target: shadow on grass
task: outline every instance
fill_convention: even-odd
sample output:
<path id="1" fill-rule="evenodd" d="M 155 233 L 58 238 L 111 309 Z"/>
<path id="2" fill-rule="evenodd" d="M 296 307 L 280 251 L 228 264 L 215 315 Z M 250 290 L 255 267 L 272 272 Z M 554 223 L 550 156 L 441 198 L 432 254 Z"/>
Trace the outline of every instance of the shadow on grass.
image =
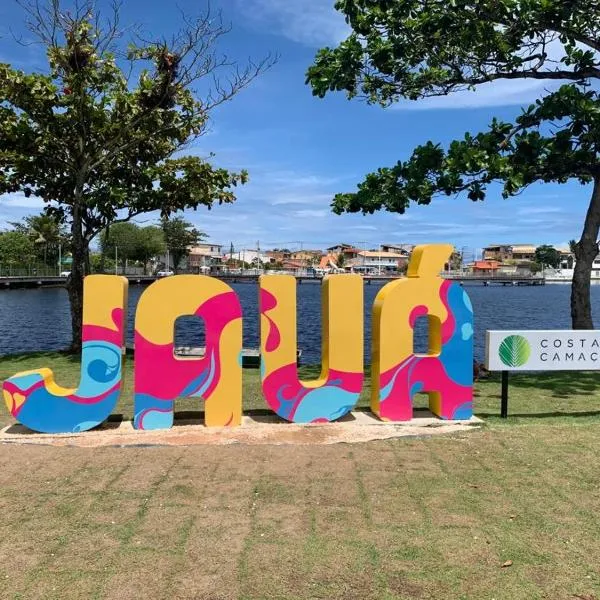
<path id="1" fill-rule="evenodd" d="M 80 353 L 73 353 L 66 350 L 62 351 L 44 351 L 21 354 L 10 354 L 0 355 L 0 360 L 10 361 L 15 363 L 41 360 L 46 359 L 51 360 L 55 360 L 58 358 L 64 359 L 70 362 L 79 364 L 81 361 L 81 357 Z"/>
<path id="2" fill-rule="evenodd" d="M 544 372 L 511 374 L 509 378 L 509 388 L 514 387 L 522 389 L 541 389 L 550 392 L 553 397 L 560 398 L 568 398 L 572 396 L 600 393 L 600 373 L 585 371 L 557 371 L 553 372 Z M 500 384 L 501 378 L 499 374 L 494 374 L 484 382 Z"/>

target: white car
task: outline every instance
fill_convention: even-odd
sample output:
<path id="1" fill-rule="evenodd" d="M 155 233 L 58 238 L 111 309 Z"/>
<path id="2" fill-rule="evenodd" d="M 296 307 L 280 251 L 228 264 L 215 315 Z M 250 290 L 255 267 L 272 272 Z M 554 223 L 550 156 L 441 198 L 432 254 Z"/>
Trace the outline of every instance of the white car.
<path id="1" fill-rule="evenodd" d="M 157 277 L 165 277 L 174 275 L 174 272 L 169 270 L 167 271 L 158 271 L 157 273 Z"/>
<path id="2" fill-rule="evenodd" d="M 60 273 L 60 277 L 64 278 L 68 278 L 71 274 L 71 272 L 69 271 L 64 271 Z"/>

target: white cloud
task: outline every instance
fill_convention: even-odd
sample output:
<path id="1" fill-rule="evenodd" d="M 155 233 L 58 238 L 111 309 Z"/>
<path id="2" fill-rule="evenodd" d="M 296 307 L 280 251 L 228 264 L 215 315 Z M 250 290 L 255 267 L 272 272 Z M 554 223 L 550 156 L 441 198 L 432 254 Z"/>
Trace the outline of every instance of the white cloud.
<path id="1" fill-rule="evenodd" d="M 564 209 L 560 207 L 550 206 L 541 206 L 537 207 L 533 206 L 531 207 L 525 207 L 521 208 L 516 212 L 520 215 L 545 215 L 555 213 L 563 213 Z"/>
<path id="2" fill-rule="evenodd" d="M 294 211 L 293 216 L 297 218 L 324 218 L 330 215 L 330 211 L 326 209 L 313 210 L 311 209 L 306 209 L 302 210 Z"/>
<path id="3" fill-rule="evenodd" d="M 527 105 L 533 102 L 558 84 L 551 84 L 547 81 L 531 80 L 499 80 L 477 86 L 475 90 L 467 90 L 453 93 L 447 96 L 433 97 L 415 101 L 404 100 L 391 106 L 390 110 L 428 110 L 477 108 L 491 106 Z"/>
<path id="4" fill-rule="evenodd" d="M 256 26 L 267 28 L 292 40 L 309 46 L 318 47 L 325 44 L 337 44 L 348 36 L 349 30 L 341 14 L 333 9 L 334 0 L 237 0 L 238 7 L 247 19 Z"/>

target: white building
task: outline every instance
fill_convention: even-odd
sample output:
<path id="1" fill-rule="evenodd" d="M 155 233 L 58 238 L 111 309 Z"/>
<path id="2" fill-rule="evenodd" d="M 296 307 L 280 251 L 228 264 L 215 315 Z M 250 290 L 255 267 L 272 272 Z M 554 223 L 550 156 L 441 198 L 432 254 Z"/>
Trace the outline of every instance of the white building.
<path id="1" fill-rule="evenodd" d="M 222 258 L 222 245 L 211 242 L 200 242 L 193 246 L 188 248 L 188 255 L 183 257 L 178 267 L 178 271 L 186 271 L 194 273 L 208 272 L 221 264 Z M 175 270 L 173 257 L 168 253 L 157 258 L 159 265 L 163 265 L 165 270 Z"/>
<path id="2" fill-rule="evenodd" d="M 264 253 L 257 250 L 244 249 L 225 254 L 224 261 L 237 261 L 241 263 L 246 263 L 251 265 L 266 264 L 273 262 L 273 258 Z"/>
<path id="3" fill-rule="evenodd" d="M 383 251 L 360 251 L 355 258 L 347 262 L 344 267 L 356 272 L 377 273 L 383 273 L 392 271 L 395 272 L 407 262 L 407 255 L 395 252 Z"/>

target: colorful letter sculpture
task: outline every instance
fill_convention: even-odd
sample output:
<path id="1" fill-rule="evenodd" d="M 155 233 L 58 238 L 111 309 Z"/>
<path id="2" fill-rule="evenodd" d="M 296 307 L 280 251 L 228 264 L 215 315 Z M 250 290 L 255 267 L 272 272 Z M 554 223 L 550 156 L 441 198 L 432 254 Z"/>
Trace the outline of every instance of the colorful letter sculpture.
<path id="1" fill-rule="evenodd" d="M 140 297 L 135 318 L 134 427 L 138 429 L 163 429 L 173 426 L 175 400 L 180 397 L 204 399 L 206 426 L 240 426 L 242 413 L 242 311 L 238 297 L 230 287 L 218 279 L 201 275 L 179 275 L 155 281 Z M 452 251 L 451 245 L 427 245 L 414 248 L 406 277 L 385 285 L 376 296 L 373 313 L 371 408 L 382 420 L 406 421 L 413 418 L 412 400 L 416 393 L 427 392 L 431 411 L 444 419 L 469 419 L 472 415 L 473 359 L 473 313 L 469 297 L 460 285 L 440 278 L 440 272 Z M 296 278 L 292 276 L 264 276 L 260 278 L 261 378 L 263 395 L 269 407 L 279 416 L 293 423 L 331 422 L 344 416 L 356 405 L 363 385 L 363 280 L 359 275 L 345 274 L 325 277 L 322 287 L 322 369 L 318 380 L 300 381 L 297 368 Z M 114 410 L 121 391 L 128 283 L 125 277 L 94 275 L 85 278 L 81 375 L 78 389 L 65 389 L 55 383 L 52 370 L 45 368 L 16 374 L 3 383 L 3 396 L 11 414 L 30 429 L 48 434 L 87 431 L 103 422 Z M 206 350 L 201 358 L 176 356 L 174 346 L 175 324 L 179 316 L 198 315 L 205 323 Z M 429 352 L 423 355 L 414 353 L 414 327 L 420 316 L 429 319 Z"/>
<path id="2" fill-rule="evenodd" d="M 354 406 L 359 398 L 363 382 L 363 283 L 360 275 L 331 275 L 325 278 L 322 289 L 322 369 L 320 379 L 311 382 L 299 381 L 297 372 L 296 279 L 292 276 L 264 276 L 260 278 L 261 345 L 261 373 L 263 394 L 267 403 L 274 412 L 288 421 L 299 423 L 334 421 L 348 413 Z"/>
<path id="3" fill-rule="evenodd" d="M 229 286 L 217 279 L 200 275 L 181 275 L 160 280 L 152 284 L 141 296 L 136 313 L 134 346 L 135 358 L 134 427 L 138 429 L 159 429 L 172 427 L 174 400 L 179 397 L 196 397 L 205 399 L 205 425 L 210 426 L 233 426 L 241 424 L 242 402 L 242 375 L 241 362 L 242 340 L 242 311 L 237 295 Z M 205 321 L 206 350 L 203 358 L 177 358 L 174 353 L 174 331 L 176 318 L 187 315 L 197 315 Z"/>
<path id="4" fill-rule="evenodd" d="M 419 392 L 428 392 L 431 412 L 445 419 L 469 419 L 472 415 L 473 355 L 473 314 L 469 297 L 460 285 L 443 279 L 439 275 L 452 251 L 451 245 L 427 245 L 416 247 L 413 251 L 406 279 L 398 280 L 384 286 L 377 295 L 373 311 L 372 378 L 371 408 L 381 419 L 403 421 L 412 419 L 412 396 Z M 425 355 L 413 354 L 413 336 L 416 319 L 426 315 L 429 321 L 429 353 Z"/>
<path id="5" fill-rule="evenodd" d="M 55 383 L 52 370 L 45 368 L 39 370 L 18 373 L 3 383 L 3 395 L 10 412 L 19 422 L 33 430 L 44 433 L 61 433 L 86 431 L 98 425 L 108 417 L 116 406 L 121 390 L 124 334 L 126 326 L 126 314 L 128 283 L 126 278 L 106 275 L 93 275 L 86 278 L 84 284 L 84 298 L 81 371 L 80 383 L 77 389 L 62 388 Z"/>

